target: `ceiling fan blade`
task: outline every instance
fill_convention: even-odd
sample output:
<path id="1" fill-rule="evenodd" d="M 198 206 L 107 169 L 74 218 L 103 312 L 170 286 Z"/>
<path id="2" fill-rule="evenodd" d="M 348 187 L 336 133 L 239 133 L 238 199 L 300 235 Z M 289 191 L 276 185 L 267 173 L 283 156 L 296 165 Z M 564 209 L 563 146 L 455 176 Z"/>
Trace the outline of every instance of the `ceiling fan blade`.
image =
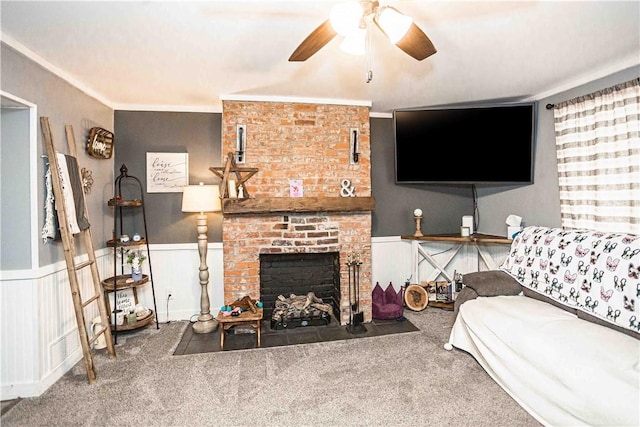
<path id="1" fill-rule="evenodd" d="M 407 33 L 396 45 L 407 54 L 420 61 L 436 53 L 437 50 L 431 41 L 421 29 L 413 22 Z"/>
<path id="2" fill-rule="evenodd" d="M 327 20 L 315 29 L 296 49 L 289 58 L 289 61 L 304 61 L 313 55 L 333 39 L 337 34 L 328 20 Z"/>

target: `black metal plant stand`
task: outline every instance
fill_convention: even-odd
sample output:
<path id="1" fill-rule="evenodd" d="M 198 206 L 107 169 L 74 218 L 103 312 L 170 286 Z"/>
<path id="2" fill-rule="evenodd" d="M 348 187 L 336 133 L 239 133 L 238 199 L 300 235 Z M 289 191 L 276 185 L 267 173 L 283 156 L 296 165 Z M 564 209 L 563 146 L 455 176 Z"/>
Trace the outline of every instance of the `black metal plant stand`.
<path id="1" fill-rule="evenodd" d="M 114 271 L 113 280 L 113 294 L 114 304 L 112 309 L 115 317 L 115 312 L 118 306 L 118 294 L 117 290 L 121 288 L 117 285 L 118 269 L 120 273 L 124 278 L 125 247 L 132 247 L 136 248 L 145 245 L 147 254 L 149 271 L 148 280 L 151 284 L 151 288 L 153 301 L 153 314 L 155 317 L 156 329 L 159 329 L 158 315 L 152 269 L 151 256 L 149 245 L 148 233 L 144 200 L 144 193 L 142 183 L 137 177 L 128 174 L 128 168 L 123 163 L 120 170 L 120 175 L 115 179 L 114 188 L 114 198 L 108 203 L 115 208 L 114 214 L 113 231 L 113 240 L 108 242 L 108 246 L 113 246 L 114 250 L 114 254 L 113 267 Z M 144 230 L 144 237 L 138 242 L 121 242 L 119 238 L 124 232 L 123 217 L 123 208 L 127 207 L 141 207 Z M 144 322 L 131 326 L 118 328 L 117 323 L 114 318 L 112 327 L 114 343 L 117 344 L 118 329 L 126 330 L 144 326 Z M 123 183 L 131 185 L 132 191 L 140 198 L 132 200 L 124 200 L 122 188 Z M 120 264 L 118 267 L 117 259 L 119 253 L 121 259 Z M 134 294 L 135 301 L 137 304 L 137 290 Z M 124 286 L 136 287 L 133 284 Z"/>
<path id="2" fill-rule="evenodd" d="M 349 323 L 345 329 L 352 334 L 361 334 L 367 332 L 367 330 L 363 323 L 364 321 L 364 313 L 359 308 L 359 281 L 360 265 L 362 264 L 359 253 L 351 252 L 353 253 L 347 255 L 348 278 L 349 282 L 349 297 L 350 317 Z"/>

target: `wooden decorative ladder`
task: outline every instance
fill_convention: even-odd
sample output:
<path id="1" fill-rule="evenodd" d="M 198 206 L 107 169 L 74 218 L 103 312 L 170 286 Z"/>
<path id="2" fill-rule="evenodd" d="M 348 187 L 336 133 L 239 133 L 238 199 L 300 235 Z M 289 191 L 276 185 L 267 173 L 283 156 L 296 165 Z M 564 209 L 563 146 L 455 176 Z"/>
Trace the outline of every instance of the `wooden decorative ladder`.
<path id="1" fill-rule="evenodd" d="M 109 316 L 106 309 L 105 300 L 97 267 L 90 226 L 79 233 L 81 239 L 88 256 L 88 261 L 76 263 L 76 251 L 75 240 L 70 227 L 64 201 L 64 194 L 58 170 L 59 167 L 48 117 L 41 117 L 40 121 L 52 177 L 53 191 L 66 264 L 80 340 L 82 348 L 87 377 L 90 384 L 96 382 L 96 375 L 91 350 L 91 344 L 104 334 L 108 352 L 111 358 L 115 357 L 115 351 L 112 339 Z M 98 304 L 102 328 L 89 340 L 84 311 L 85 307 L 94 302 Z M 90 268 L 95 294 L 83 302 L 78 277 L 78 271 L 86 267 Z M 65 128 L 70 155 L 77 158 L 75 139 L 72 127 L 68 124 Z M 84 215 L 88 220 L 87 206 L 84 202 Z M 84 197 L 82 190 L 76 197 Z"/>

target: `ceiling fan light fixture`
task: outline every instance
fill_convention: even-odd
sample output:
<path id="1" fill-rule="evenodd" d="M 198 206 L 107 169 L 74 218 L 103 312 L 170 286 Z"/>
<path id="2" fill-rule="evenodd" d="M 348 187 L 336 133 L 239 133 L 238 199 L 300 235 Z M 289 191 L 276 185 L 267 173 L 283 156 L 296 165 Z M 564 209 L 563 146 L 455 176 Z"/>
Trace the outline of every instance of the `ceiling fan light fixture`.
<path id="1" fill-rule="evenodd" d="M 348 1 L 343 3 L 339 3 L 333 6 L 330 12 L 329 21 L 334 30 L 339 34 L 346 37 L 353 31 L 359 27 L 363 14 L 363 10 L 361 4 L 356 1 Z"/>
<path id="2" fill-rule="evenodd" d="M 379 5 L 379 0 L 363 0 L 359 2 L 351 0 L 334 5 L 328 18 L 308 35 L 290 56 L 289 61 L 304 61 L 324 47 L 339 34 L 350 39 L 344 41 L 343 50 L 359 54 L 363 52 L 360 34 L 348 35 L 359 28 L 366 31 L 364 52 L 365 56 L 370 50 L 370 37 L 369 28 L 373 22 L 384 35 L 402 51 L 416 60 L 421 61 L 437 52 L 437 50 L 427 35 L 414 23 L 412 18 L 403 14 L 393 7 Z M 356 47 L 352 47 L 352 42 Z"/>
<path id="3" fill-rule="evenodd" d="M 412 18 L 401 13 L 394 8 L 389 6 L 383 6 L 378 9 L 375 18 L 376 22 L 392 43 L 395 44 L 402 40 L 409 30 L 413 22 Z"/>
<path id="4" fill-rule="evenodd" d="M 345 52 L 349 54 L 361 56 L 365 55 L 366 51 L 366 28 L 357 28 L 348 34 L 344 39 L 340 45 L 340 49 Z"/>

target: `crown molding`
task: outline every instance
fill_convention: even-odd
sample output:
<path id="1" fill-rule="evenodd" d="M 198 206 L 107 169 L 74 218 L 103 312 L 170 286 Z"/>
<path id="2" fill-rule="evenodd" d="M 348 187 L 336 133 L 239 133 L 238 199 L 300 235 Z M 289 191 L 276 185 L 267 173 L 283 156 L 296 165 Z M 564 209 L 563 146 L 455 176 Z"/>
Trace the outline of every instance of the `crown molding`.
<path id="1" fill-rule="evenodd" d="M 114 110 L 113 103 L 101 94 L 88 87 L 81 81 L 76 78 L 71 74 L 61 69 L 48 61 L 32 50 L 28 48 L 5 33 L 0 31 L 0 40 L 8 46 L 38 64 L 44 68 L 67 82 L 87 95 L 95 99 L 110 108 Z"/>

